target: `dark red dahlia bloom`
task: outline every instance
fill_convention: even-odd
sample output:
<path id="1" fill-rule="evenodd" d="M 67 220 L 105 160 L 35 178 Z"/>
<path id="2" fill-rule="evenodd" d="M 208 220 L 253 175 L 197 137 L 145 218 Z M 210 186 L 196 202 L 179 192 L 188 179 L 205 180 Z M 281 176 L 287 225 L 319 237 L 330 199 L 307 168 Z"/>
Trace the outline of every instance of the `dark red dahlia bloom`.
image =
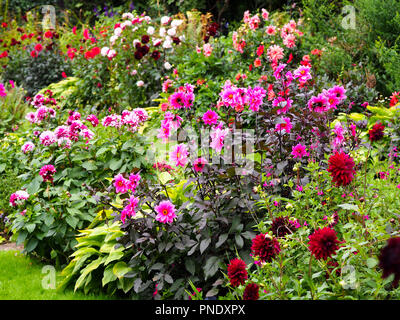
<path id="1" fill-rule="evenodd" d="M 400 237 L 395 237 L 389 239 L 386 246 L 381 250 L 379 258 L 379 266 L 383 271 L 382 278 L 386 278 L 393 273 L 394 275 L 394 279 L 392 283 L 393 288 L 397 288 L 400 278 Z"/>
<path id="2" fill-rule="evenodd" d="M 157 61 L 160 57 L 161 55 L 159 51 L 156 50 L 152 52 L 151 57 Z"/>
<path id="3" fill-rule="evenodd" d="M 376 123 L 369 131 L 369 140 L 372 142 L 378 141 L 378 140 L 382 139 L 384 135 L 384 131 L 385 127 L 384 125 L 380 123 Z"/>
<path id="4" fill-rule="evenodd" d="M 248 276 L 246 268 L 247 267 L 244 261 L 240 259 L 236 258 L 235 258 L 230 261 L 230 263 L 227 268 L 228 274 L 228 276 L 230 280 L 230 284 L 234 287 L 244 284 Z"/>
<path id="5" fill-rule="evenodd" d="M 343 152 L 339 153 L 337 152 L 329 158 L 328 163 L 329 164 L 328 171 L 333 179 L 333 182 L 338 186 L 345 186 L 351 183 L 354 177 L 355 172 L 354 168 L 355 164 L 353 158 Z"/>
<path id="6" fill-rule="evenodd" d="M 295 232 L 296 228 L 292 222 L 291 221 L 290 222 L 288 217 L 276 217 L 272 222 L 271 229 L 275 237 L 283 237 L 287 234 L 289 234 Z"/>
<path id="7" fill-rule="evenodd" d="M 178 37 L 173 37 L 172 39 L 174 44 L 175 43 L 177 45 L 179 45 L 181 41 Z"/>
<path id="8" fill-rule="evenodd" d="M 147 54 L 149 51 L 149 47 L 145 45 L 144 45 L 139 48 L 137 50 L 142 53 L 143 56 Z"/>
<path id="9" fill-rule="evenodd" d="M 270 262 L 279 254 L 280 250 L 279 242 L 274 238 L 270 238 L 265 234 L 259 234 L 252 240 L 252 244 L 251 248 L 253 256 L 258 257 L 263 262 L 268 261 L 266 262 Z"/>
<path id="10" fill-rule="evenodd" d="M 336 231 L 328 227 L 323 227 L 325 228 L 315 230 L 314 233 L 309 236 L 309 249 L 314 256 L 318 259 L 322 259 L 327 260 L 327 258 L 332 256 L 339 248 L 338 244 L 340 243 L 337 237 Z"/>
<path id="11" fill-rule="evenodd" d="M 144 44 L 148 43 L 150 39 L 151 38 L 147 35 L 142 35 L 141 42 Z"/>
<path id="12" fill-rule="evenodd" d="M 259 287 L 257 284 L 253 283 L 249 283 L 246 287 L 243 294 L 243 300 L 258 300 L 259 298 Z"/>
<path id="13" fill-rule="evenodd" d="M 138 51 L 137 50 L 134 54 L 135 59 L 139 60 L 142 59 L 143 55 L 142 52 Z"/>

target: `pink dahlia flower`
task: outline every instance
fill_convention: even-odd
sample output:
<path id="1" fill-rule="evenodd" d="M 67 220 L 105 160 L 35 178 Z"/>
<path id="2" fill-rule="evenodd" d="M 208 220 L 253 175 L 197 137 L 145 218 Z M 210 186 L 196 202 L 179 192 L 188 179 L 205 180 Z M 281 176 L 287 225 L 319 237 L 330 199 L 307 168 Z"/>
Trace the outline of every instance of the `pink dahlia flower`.
<path id="1" fill-rule="evenodd" d="M 161 201 L 159 205 L 155 207 L 156 212 L 158 213 L 156 217 L 156 220 L 162 223 L 169 223 L 173 222 L 173 219 L 176 218 L 175 207 L 170 201 Z"/>

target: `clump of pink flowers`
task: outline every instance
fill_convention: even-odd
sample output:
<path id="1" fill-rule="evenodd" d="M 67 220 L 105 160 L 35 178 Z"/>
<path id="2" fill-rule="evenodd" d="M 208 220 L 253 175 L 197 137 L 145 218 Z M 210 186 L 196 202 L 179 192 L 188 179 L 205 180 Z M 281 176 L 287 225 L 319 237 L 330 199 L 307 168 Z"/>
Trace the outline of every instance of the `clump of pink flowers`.
<path id="1" fill-rule="evenodd" d="M 28 199 L 30 195 L 25 191 L 23 190 L 19 190 L 17 191 L 11 195 L 9 200 L 10 206 L 15 207 L 24 203 L 24 201 Z"/>
<path id="2" fill-rule="evenodd" d="M 53 183 L 53 176 L 56 172 L 56 170 L 54 166 L 52 165 L 45 165 L 40 169 L 39 174 L 43 179 L 44 182 L 48 182 L 46 181 Z"/>

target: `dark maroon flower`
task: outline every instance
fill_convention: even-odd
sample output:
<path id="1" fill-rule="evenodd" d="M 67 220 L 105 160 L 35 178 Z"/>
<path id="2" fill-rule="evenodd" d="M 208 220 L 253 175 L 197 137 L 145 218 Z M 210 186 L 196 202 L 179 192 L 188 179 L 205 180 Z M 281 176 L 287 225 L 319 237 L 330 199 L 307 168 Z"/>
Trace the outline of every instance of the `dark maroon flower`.
<path id="1" fill-rule="evenodd" d="M 336 231 L 328 227 L 323 227 L 325 228 L 315 230 L 314 233 L 309 236 L 309 249 L 314 256 L 318 259 L 322 259 L 327 260 L 327 258 L 332 256 L 339 248 L 338 244 L 340 243 L 337 237 Z"/>
<path id="2" fill-rule="evenodd" d="M 142 43 L 145 44 L 149 42 L 150 38 L 148 35 L 142 35 L 141 40 Z"/>
<path id="3" fill-rule="evenodd" d="M 383 271 L 382 278 L 386 278 L 392 274 L 394 274 L 394 279 L 392 283 L 392 287 L 395 288 L 397 287 L 400 279 L 400 237 L 394 237 L 389 239 L 386 246 L 381 250 L 379 258 L 379 266 Z"/>
<path id="4" fill-rule="evenodd" d="M 369 131 L 369 140 L 372 142 L 378 141 L 378 140 L 382 139 L 384 135 L 384 131 L 385 127 L 384 125 L 380 123 L 376 123 Z"/>
<path id="5" fill-rule="evenodd" d="M 227 268 L 228 274 L 228 276 L 230 280 L 230 284 L 234 287 L 236 287 L 240 285 L 243 285 L 248 276 L 246 268 L 247 267 L 244 261 L 240 259 L 236 258 L 235 258 L 230 261 L 230 263 Z"/>
<path id="6" fill-rule="evenodd" d="M 139 60 L 142 59 L 143 55 L 142 52 L 138 51 L 137 50 L 134 54 L 135 59 Z"/>
<path id="7" fill-rule="evenodd" d="M 207 43 L 209 42 L 209 38 L 210 38 L 207 34 L 206 36 L 204 36 L 203 40 L 206 44 Z"/>
<path id="8" fill-rule="evenodd" d="M 159 51 L 156 50 L 152 52 L 151 57 L 157 61 L 160 57 L 161 56 Z"/>
<path id="9" fill-rule="evenodd" d="M 280 250 L 279 242 L 274 238 L 270 238 L 265 234 L 259 234 L 252 240 L 252 244 L 251 249 L 253 256 L 257 257 L 263 262 L 268 261 L 266 262 L 270 262 L 279 254 Z"/>
<path id="10" fill-rule="evenodd" d="M 135 47 L 137 49 L 139 49 L 141 47 L 141 43 L 140 42 L 136 42 Z"/>
<path id="11" fill-rule="evenodd" d="M 180 44 L 181 40 L 177 37 L 173 37 L 172 39 L 175 44 L 178 45 Z"/>
<path id="12" fill-rule="evenodd" d="M 355 164 L 353 158 L 343 152 L 339 153 L 337 152 L 329 158 L 328 163 L 329 164 L 328 171 L 333 179 L 333 182 L 338 186 L 345 186 L 351 183 L 354 177 L 355 172 L 354 168 Z"/>
<path id="13" fill-rule="evenodd" d="M 271 229 L 273 233 L 274 236 L 279 237 L 283 237 L 287 234 L 289 234 L 295 232 L 296 228 L 292 222 L 290 221 L 288 217 L 276 217 L 272 222 Z"/>
<path id="14" fill-rule="evenodd" d="M 147 54 L 149 51 L 149 47 L 145 45 L 143 46 L 139 47 L 141 48 L 136 49 L 141 52 L 143 56 Z"/>
<path id="15" fill-rule="evenodd" d="M 248 283 L 250 284 L 247 284 L 243 294 L 243 300 L 258 300 L 259 298 L 259 287 L 257 284 L 253 283 Z"/>

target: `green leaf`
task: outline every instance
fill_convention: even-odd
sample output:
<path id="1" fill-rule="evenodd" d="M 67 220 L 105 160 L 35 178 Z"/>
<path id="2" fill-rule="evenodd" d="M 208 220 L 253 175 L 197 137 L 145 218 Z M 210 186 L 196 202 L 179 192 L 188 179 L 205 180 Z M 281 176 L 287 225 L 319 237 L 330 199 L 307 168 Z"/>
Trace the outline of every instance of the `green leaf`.
<path id="1" fill-rule="evenodd" d="M 28 242 L 26 246 L 24 248 L 28 253 L 32 252 L 36 247 L 38 243 L 38 239 L 36 238 L 31 238 Z"/>
<path id="2" fill-rule="evenodd" d="M 79 221 L 79 219 L 73 216 L 69 215 L 67 216 L 66 216 L 65 220 L 69 226 L 70 225 L 73 229 L 75 229 Z"/>
<path id="3" fill-rule="evenodd" d="M 228 238 L 228 234 L 221 234 L 219 237 L 219 238 L 215 246 L 217 248 L 221 246 L 227 239 Z"/>
<path id="4" fill-rule="evenodd" d="M 346 204 L 342 204 L 338 205 L 340 207 L 346 210 L 356 211 L 359 212 L 359 207 L 357 205 L 345 203 Z"/>
<path id="5" fill-rule="evenodd" d="M 30 224 L 26 224 L 25 227 L 28 231 L 30 233 L 32 233 L 34 230 L 36 226 L 36 224 L 34 223 L 28 223 Z"/>
<path id="6" fill-rule="evenodd" d="M 193 260 L 191 259 L 186 259 L 185 262 L 185 266 L 188 272 L 189 271 L 193 276 L 195 273 L 195 264 Z"/>
<path id="7" fill-rule="evenodd" d="M 214 276 L 218 270 L 219 268 L 219 266 L 220 258 L 216 256 L 211 256 L 206 262 L 203 269 L 204 271 L 206 281 L 209 277 L 210 277 Z"/>
<path id="8" fill-rule="evenodd" d="M 114 171 L 120 168 L 122 164 L 123 160 L 121 158 L 120 160 L 112 159 L 110 163 L 110 169 Z"/>
<path id="9" fill-rule="evenodd" d="M 88 162 L 84 162 L 82 165 L 82 167 L 89 171 L 92 171 L 97 169 L 98 168 L 93 161 L 86 161 Z"/>
<path id="10" fill-rule="evenodd" d="M 368 258 L 366 261 L 366 263 L 369 268 L 373 268 L 378 264 L 378 260 L 374 258 Z"/>
<path id="11" fill-rule="evenodd" d="M 202 240 L 200 244 L 200 252 L 201 254 L 207 249 L 211 242 L 211 239 L 204 239 L 206 240 Z"/>
<path id="12" fill-rule="evenodd" d="M 165 184 L 172 179 L 172 177 L 168 172 L 164 171 L 165 172 L 160 173 L 158 177 L 159 177 L 160 182 L 163 184 Z"/>
<path id="13" fill-rule="evenodd" d="M 239 248 L 242 248 L 244 243 L 243 238 L 238 234 L 236 234 L 235 237 L 236 244 L 237 244 Z"/>
<path id="14" fill-rule="evenodd" d="M 113 266 L 111 265 L 109 265 L 105 270 L 103 274 L 102 283 L 103 287 L 108 283 L 116 280 L 117 278 L 117 277 L 113 272 Z"/>
<path id="15" fill-rule="evenodd" d="M 120 280 L 123 276 L 123 275 L 132 270 L 125 262 L 121 261 L 117 263 L 116 263 L 113 268 L 113 272 Z"/>
<path id="16" fill-rule="evenodd" d="M 108 151 L 109 148 L 105 147 L 103 147 L 99 149 L 96 153 L 96 157 L 98 157 L 104 153 Z"/>

